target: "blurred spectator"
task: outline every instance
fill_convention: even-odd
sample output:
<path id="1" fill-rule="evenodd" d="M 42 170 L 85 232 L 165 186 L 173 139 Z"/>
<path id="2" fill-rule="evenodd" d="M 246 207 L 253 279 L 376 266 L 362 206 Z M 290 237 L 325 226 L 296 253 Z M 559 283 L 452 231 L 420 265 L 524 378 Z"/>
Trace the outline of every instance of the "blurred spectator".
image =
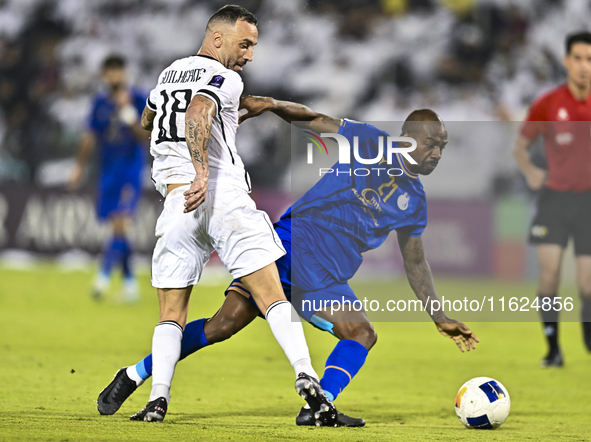
<path id="1" fill-rule="evenodd" d="M 18 172 L 11 174 L 2 172 L 4 168 L 0 168 L 0 180 L 5 179 L 21 181 L 32 177 L 41 161 L 52 156 L 58 134 L 58 127 L 48 114 L 48 105 L 52 97 L 59 89 L 59 61 L 56 56 L 56 49 L 63 37 L 67 34 L 65 26 L 53 16 L 53 5 L 49 2 L 41 2 L 24 23 L 23 28 L 12 42 L 6 39 L 1 41 L 0 74 L 0 106 L 5 117 L 6 132 L 0 148 L 3 157 L 9 158 L 17 166 Z"/>
<path id="2" fill-rule="evenodd" d="M 475 118 L 487 120 L 519 120 L 533 97 L 557 82 L 563 73 L 560 63 L 562 36 L 577 26 L 585 28 L 591 17 L 589 2 L 578 0 L 567 2 L 559 0 L 491 0 L 484 2 L 473 0 L 309 0 L 248 0 L 246 6 L 257 13 L 262 23 L 254 62 L 245 75 L 245 92 L 312 103 L 323 112 L 363 119 L 373 117 L 401 119 L 411 109 L 428 104 L 439 107 L 442 118 Z M 0 128 L 0 180 L 34 180 L 42 161 L 72 156 L 95 85 L 92 74 L 108 54 L 116 50 L 129 60 L 131 80 L 140 87 L 148 88 L 162 69 L 173 59 L 198 52 L 199 34 L 210 14 L 226 1 L 172 0 L 106 0 L 94 1 L 0 0 Z M 265 171 L 271 153 L 288 147 L 275 146 L 282 126 L 254 120 L 256 142 L 238 132 L 238 143 L 255 180 L 266 186 L 278 185 Z M 290 160 L 285 156 L 276 154 L 274 167 L 285 168 Z"/>

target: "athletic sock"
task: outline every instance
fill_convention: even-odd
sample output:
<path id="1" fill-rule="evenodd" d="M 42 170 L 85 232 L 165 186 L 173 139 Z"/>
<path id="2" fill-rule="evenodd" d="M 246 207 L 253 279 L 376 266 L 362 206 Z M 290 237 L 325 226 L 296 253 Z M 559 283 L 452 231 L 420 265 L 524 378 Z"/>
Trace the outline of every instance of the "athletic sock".
<path id="1" fill-rule="evenodd" d="M 127 302 L 134 302 L 139 301 L 140 297 L 139 287 L 138 282 L 132 275 L 131 277 L 125 278 L 123 282 L 122 299 Z"/>
<path id="2" fill-rule="evenodd" d="M 142 385 L 145 379 L 141 377 L 137 370 L 136 366 L 132 365 L 133 366 L 129 366 L 126 368 L 126 372 L 129 378 L 136 383 L 137 387 L 138 386 Z"/>
<path id="3" fill-rule="evenodd" d="M 181 342 L 183 333 L 182 328 L 179 324 L 173 321 L 163 321 L 156 326 L 154 332 L 152 345 L 153 363 L 153 371 L 152 390 L 149 401 L 152 401 L 162 396 L 169 402 L 169 391 L 174 373 L 176 364 L 178 362 L 180 355 Z"/>
<path id="4" fill-rule="evenodd" d="M 161 397 L 165 398 L 166 402 L 170 404 L 170 386 L 163 384 L 153 384 L 149 400 L 149 402 L 153 401 Z"/>
<path id="5" fill-rule="evenodd" d="M 586 297 L 582 295 L 581 296 L 582 305 L 581 312 L 581 321 L 584 322 L 591 322 L 591 297 Z"/>
<path id="6" fill-rule="evenodd" d="M 323 378 L 321 379 L 320 383 L 327 396 L 333 400 L 339 395 L 361 368 L 365 362 L 368 352 L 364 346 L 357 342 L 352 340 L 340 340 L 337 344 L 327 359 Z"/>
<path id="7" fill-rule="evenodd" d="M 182 337 L 180 355 L 179 361 L 200 349 L 210 345 L 206 338 L 204 330 L 205 318 L 201 318 L 201 319 L 189 322 L 186 326 Z M 141 379 L 145 380 L 152 375 L 152 353 L 134 366 L 135 370 Z"/>
<path id="8" fill-rule="evenodd" d="M 292 363 L 296 376 L 301 373 L 305 373 L 313 377 L 317 380 L 320 380 L 317 374 L 313 368 L 311 363 L 311 359 L 309 358 L 303 358 L 299 360 Z"/>
<path id="9" fill-rule="evenodd" d="M 109 274 L 105 274 L 103 270 L 101 268 L 101 271 L 97 274 L 95 279 L 94 282 L 94 291 L 99 295 L 100 295 L 105 292 L 110 284 L 110 276 Z"/>
<path id="10" fill-rule="evenodd" d="M 582 305 L 581 312 L 581 318 L 583 330 L 583 335 L 585 344 L 588 350 L 591 351 L 591 297 L 586 297 L 581 294 Z"/>
<path id="11" fill-rule="evenodd" d="M 544 333 L 546 337 L 547 341 L 549 345 L 550 353 L 558 352 L 559 348 L 558 341 L 558 311 L 553 308 L 545 312 L 541 307 L 540 311 L 544 327 Z M 549 296 L 538 295 L 539 305 L 542 306 L 545 298 L 553 299 L 555 295 Z"/>
<path id="12" fill-rule="evenodd" d="M 129 242 L 126 237 L 120 237 L 117 240 L 116 248 L 117 246 L 120 251 L 120 256 L 122 271 L 123 275 L 125 279 L 129 279 L 134 278 L 131 261 L 132 249 Z"/>
<path id="13" fill-rule="evenodd" d="M 106 244 L 103 255 L 101 265 L 101 272 L 105 275 L 110 275 L 111 272 L 114 265 L 118 264 L 121 260 L 122 255 L 121 252 L 121 237 L 112 237 Z"/>
<path id="14" fill-rule="evenodd" d="M 265 314 L 265 318 L 269 325 L 275 338 L 284 351 L 290 363 L 293 367 L 297 375 L 302 372 L 319 379 L 312 366 L 308 348 L 304 334 L 302 325 L 292 305 L 286 300 L 281 300 L 273 303 L 269 306 Z"/>
<path id="15" fill-rule="evenodd" d="M 328 390 L 324 390 L 324 386 L 323 388 L 324 392 L 328 399 L 333 403 L 336 398 L 334 394 Z"/>

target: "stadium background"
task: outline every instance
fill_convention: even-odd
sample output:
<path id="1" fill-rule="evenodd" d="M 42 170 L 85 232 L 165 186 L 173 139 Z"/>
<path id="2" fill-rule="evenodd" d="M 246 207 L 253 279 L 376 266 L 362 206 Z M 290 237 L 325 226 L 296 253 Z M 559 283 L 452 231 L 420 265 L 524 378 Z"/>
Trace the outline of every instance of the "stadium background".
<path id="1" fill-rule="evenodd" d="M 240 3 L 258 15 L 261 33 L 253 62 L 244 70 L 245 92 L 302 102 L 324 113 L 367 121 L 402 121 L 413 108 L 431 107 L 446 121 L 471 122 L 521 121 L 532 99 L 565 79 L 561 63 L 565 34 L 586 27 L 591 16 L 591 8 L 585 0 L 495 1 L 452 0 L 308 1 L 253 0 Z M 53 257 L 66 267 L 92 264 L 107 231 L 93 216 L 93 183 L 92 169 L 82 193 L 68 193 L 65 188 L 92 96 L 101 86 L 97 75 L 103 58 L 114 52 L 128 58 L 132 83 L 149 91 L 160 71 L 174 59 L 197 52 L 206 20 L 224 1 L 161 0 L 105 0 L 85 2 L 74 0 L 5 0 L 0 2 L 0 255 L 4 264 L 25 266 L 39 258 Z M 430 200 L 430 225 L 425 236 L 427 255 L 436 273 L 513 279 L 532 278 L 536 273 L 533 254 L 524 241 L 534 199 L 511 158 L 512 140 L 491 147 L 477 141 L 467 146 L 449 146 L 439 171 L 424 181 Z M 289 127 L 271 114 L 244 123 L 238 133 L 238 146 L 254 184 L 254 200 L 275 219 L 289 203 Z M 154 242 L 153 228 L 161 202 L 146 176 L 146 191 L 133 236 L 140 262 L 147 262 Z M 390 243 L 367 260 L 401 269 L 397 249 Z M 572 281 L 573 261 L 570 257 L 565 264 L 566 279 Z"/>
<path id="2" fill-rule="evenodd" d="M 436 333 L 432 324 L 388 321 L 374 323 L 380 337 L 365 366 L 337 402 L 340 411 L 367 419 L 364 430 L 296 427 L 293 420 L 303 401 L 293 392 L 293 373 L 264 321 L 256 321 L 229 342 L 206 349 L 176 367 L 173 404 L 163 425 L 142 425 L 127 418 L 146 404 L 150 381 L 132 396 L 117 414 L 106 418 L 96 413 L 96 396 L 120 366 L 137 362 L 150 351 L 152 332 L 158 313 L 147 265 L 154 240 L 152 230 L 162 202 L 146 176 L 145 197 L 135 225 L 134 243 L 140 251 L 142 302 L 123 306 L 112 292 L 103 303 L 94 302 L 88 294 L 105 229 L 96 223 L 93 206 L 94 172 L 90 170 L 84 190 L 73 195 L 64 188 L 91 98 L 99 86 L 97 72 L 104 57 L 115 51 L 128 57 L 134 83 L 149 90 L 161 69 L 174 59 L 197 51 L 206 19 L 223 1 L 157 0 L 55 0 L 0 0 L 0 375 L 6 382 L 0 408 L 0 440 L 103 441 L 188 440 L 452 440 L 589 440 L 589 355 L 582 344 L 579 323 L 561 323 L 561 339 L 567 365 L 558 371 L 537 368 L 545 346 L 535 311 L 526 321 L 466 322 L 482 340 L 476 351 L 465 355 Z M 476 2 L 469 0 L 302 1 L 265 0 L 240 2 L 260 18 L 260 37 L 253 62 L 244 70 L 245 92 L 301 101 L 327 114 L 371 121 L 402 120 L 413 108 L 431 106 L 452 124 L 481 128 L 517 126 L 532 98 L 565 79 L 560 62 L 565 34 L 591 24 L 591 6 L 584 0 L 505 0 Z M 535 297 L 534 262 L 524 242 L 534 197 L 526 188 L 511 157 L 511 142 L 488 148 L 482 138 L 467 146 L 450 144 L 436 173 L 424 180 L 430 200 L 430 220 L 424 241 L 440 295 L 460 297 Z M 251 120 L 238 131 L 239 148 L 254 181 L 256 202 L 276 218 L 290 201 L 289 169 L 289 127 L 271 115 Z M 512 396 L 510 420 L 494 433 L 466 431 L 454 415 L 454 399 L 460 385 L 478 375 L 500 379 Z M 195 292 L 189 320 L 214 314 L 229 279 L 224 268 Z M 406 279 L 352 281 L 357 293 L 413 297 Z M 304 324 L 312 358 L 318 372 L 336 341 Z M 400 265 L 395 244 L 384 245 L 368 264 Z M 564 266 L 571 283 L 560 294 L 579 299 L 572 280 L 572 257 Z"/>

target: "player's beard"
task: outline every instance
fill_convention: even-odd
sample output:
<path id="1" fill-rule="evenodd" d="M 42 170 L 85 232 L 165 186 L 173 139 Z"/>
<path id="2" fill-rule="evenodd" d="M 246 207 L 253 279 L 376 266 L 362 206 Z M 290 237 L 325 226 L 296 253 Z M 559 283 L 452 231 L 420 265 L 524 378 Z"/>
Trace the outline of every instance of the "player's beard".
<path id="1" fill-rule="evenodd" d="M 122 83 L 113 83 L 109 85 L 109 88 L 111 95 L 114 95 L 121 91 L 125 87 L 124 83 L 120 82 Z"/>

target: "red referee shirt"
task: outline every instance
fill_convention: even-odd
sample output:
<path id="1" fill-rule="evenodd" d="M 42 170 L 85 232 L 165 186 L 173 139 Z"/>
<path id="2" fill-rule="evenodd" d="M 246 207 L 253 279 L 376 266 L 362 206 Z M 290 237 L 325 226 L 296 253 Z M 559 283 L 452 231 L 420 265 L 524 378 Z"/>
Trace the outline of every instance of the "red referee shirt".
<path id="1" fill-rule="evenodd" d="M 521 135 L 532 141 L 540 135 L 544 136 L 545 149 L 548 171 L 548 179 L 545 187 L 559 191 L 582 192 L 591 191 L 591 122 L 591 95 L 583 102 L 577 100 L 565 84 L 545 94 L 534 102 L 521 129 Z"/>

